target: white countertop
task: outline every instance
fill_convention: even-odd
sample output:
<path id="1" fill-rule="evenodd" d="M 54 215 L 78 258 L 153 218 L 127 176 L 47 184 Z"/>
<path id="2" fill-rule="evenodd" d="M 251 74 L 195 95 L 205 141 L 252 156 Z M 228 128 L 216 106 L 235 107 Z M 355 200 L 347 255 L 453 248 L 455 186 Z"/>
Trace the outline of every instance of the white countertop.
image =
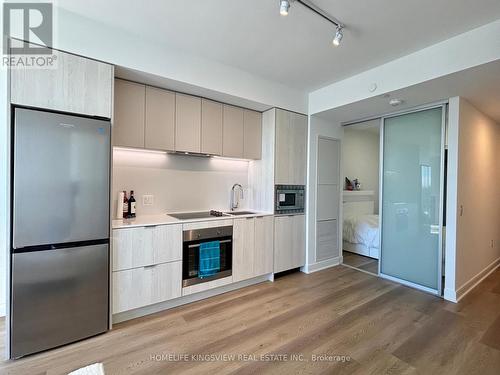
<path id="1" fill-rule="evenodd" d="M 180 220 L 166 214 L 146 215 L 141 215 L 131 219 L 116 219 L 112 221 L 112 229 L 128 228 L 150 226 L 172 224 L 179 224 L 193 222 L 200 222 L 218 220 L 231 220 L 237 218 L 242 218 L 264 216 L 271 216 L 275 213 L 269 212 L 261 212 L 253 210 L 247 210 L 245 209 L 241 211 L 253 211 L 254 213 L 246 215 L 237 215 L 233 216 L 229 215 L 219 216 L 221 217 L 214 216 L 209 218 L 189 219 Z"/>

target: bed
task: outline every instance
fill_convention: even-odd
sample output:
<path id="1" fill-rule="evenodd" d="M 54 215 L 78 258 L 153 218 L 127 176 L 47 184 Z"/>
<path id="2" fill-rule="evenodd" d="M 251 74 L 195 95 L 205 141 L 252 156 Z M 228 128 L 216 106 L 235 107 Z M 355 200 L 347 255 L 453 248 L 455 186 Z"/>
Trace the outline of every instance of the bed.
<path id="1" fill-rule="evenodd" d="M 361 192 L 357 192 L 358 194 L 354 195 L 344 194 L 343 213 L 343 250 L 378 259 L 379 255 L 380 232 L 379 225 L 379 215 L 374 213 L 374 209 L 373 192 L 367 192 L 365 196 Z"/>

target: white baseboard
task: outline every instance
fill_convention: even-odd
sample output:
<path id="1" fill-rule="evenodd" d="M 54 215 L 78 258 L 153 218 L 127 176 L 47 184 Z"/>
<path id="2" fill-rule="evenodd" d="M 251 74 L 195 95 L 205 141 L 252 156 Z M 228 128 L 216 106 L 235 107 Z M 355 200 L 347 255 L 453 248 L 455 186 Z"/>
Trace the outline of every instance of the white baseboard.
<path id="1" fill-rule="evenodd" d="M 455 291 L 449 291 L 448 294 L 450 296 L 455 296 L 455 300 L 449 299 L 450 301 L 455 302 L 459 301 L 479 284 L 492 273 L 500 266 L 500 258 L 498 258 L 490 264 L 464 284 Z M 445 299 L 447 299 L 446 294 L 447 290 L 445 288 Z"/>
<path id="2" fill-rule="evenodd" d="M 0 317 L 2 317 L 6 316 L 6 304 L 4 303 L 0 303 Z"/>
<path id="3" fill-rule="evenodd" d="M 322 261 L 312 264 L 306 264 L 303 268 L 302 266 L 301 271 L 307 274 L 313 273 L 322 270 L 339 265 L 342 261 L 342 257 L 336 257 L 326 260 Z"/>
<path id="4" fill-rule="evenodd" d="M 172 308 L 204 299 L 255 284 L 269 281 L 270 275 L 266 274 L 255 278 L 222 286 L 217 288 L 204 291 L 180 297 L 173 300 L 167 301 L 152 305 L 143 307 L 136 309 L 115 314 L 113 314 L 112 319 L 113 324 L 114 324 L 129 320 L 148 315 Z"/>

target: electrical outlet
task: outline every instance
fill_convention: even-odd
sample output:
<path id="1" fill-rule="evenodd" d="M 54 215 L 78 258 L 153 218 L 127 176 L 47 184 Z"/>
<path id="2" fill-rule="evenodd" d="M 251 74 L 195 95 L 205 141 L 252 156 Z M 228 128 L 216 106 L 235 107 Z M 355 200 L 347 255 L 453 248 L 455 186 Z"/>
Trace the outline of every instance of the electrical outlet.
<path id="1" fill-rule="evenodd" d="M 144 195 L 142 196 L 143 206 L 152 206 L 154 202 L 154 196 L 152 195 Z"/>

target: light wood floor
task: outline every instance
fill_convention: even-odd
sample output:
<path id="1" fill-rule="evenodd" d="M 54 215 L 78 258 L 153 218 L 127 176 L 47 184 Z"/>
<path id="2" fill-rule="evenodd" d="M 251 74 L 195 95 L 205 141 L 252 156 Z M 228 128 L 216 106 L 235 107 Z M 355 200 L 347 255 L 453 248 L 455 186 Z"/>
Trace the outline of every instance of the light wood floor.
<path id="1" fill-rule="evenodd" d="M 376 259 L 360 255 L 347 251 L 343 251 L 343 263 L 350 266 L 369 272 L 373 274 L 378 275 L 378 260 Z"/>
<path id="2" fill-rule="evenodd" d="M 438 298 L 344 266 L 339 266 L 309 275 L 297 273 L 278 279 L 273 283 L 268 282 L 118 325 L 109 333 L 65 347 L 15 361 L 0 362 L 0 374 L 62 374 L 91 363 L 103 362 L 107 374 L 225 374 L 229 373 L 248 374 L 276 373 L 281 374 L 447 374 L 500 374 L 500 270 L 496 271 L 456 306 Z M 246 361 L 242 360 L 203 362 L 190 360 L 174 362 L 160 357 L 156 360 L 153 356 L 167 353 L 184 354 L 283 354 L 302 353 L 303 361 Z M 312 354 L 348 356 L 350 360 L 312 361 Z"/>

